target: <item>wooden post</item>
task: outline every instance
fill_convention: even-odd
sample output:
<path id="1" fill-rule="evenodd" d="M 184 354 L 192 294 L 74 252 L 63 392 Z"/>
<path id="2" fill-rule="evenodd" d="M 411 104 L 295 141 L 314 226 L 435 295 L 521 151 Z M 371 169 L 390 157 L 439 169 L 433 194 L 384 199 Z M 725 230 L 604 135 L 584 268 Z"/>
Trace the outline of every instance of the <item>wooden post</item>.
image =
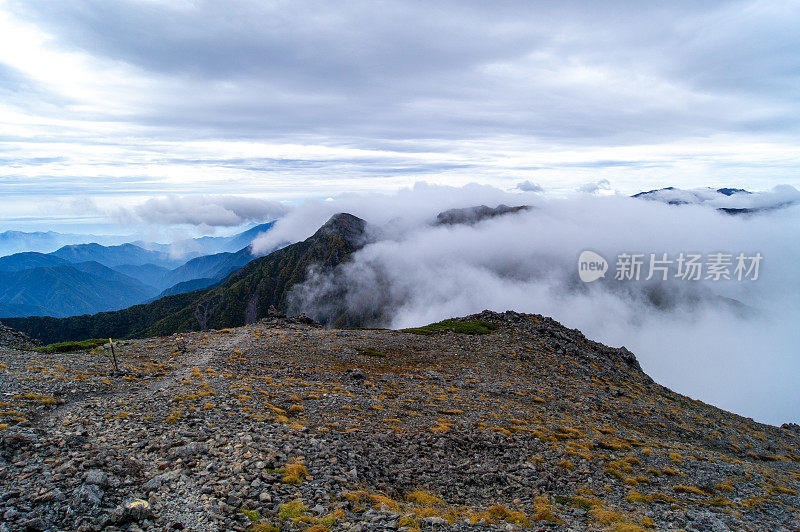
<path id="1" fill-rule="evenodd" d="M 109 342 L 111 349 L 114 367 L 115 373 L 119 373 L 119 370 L 116 357 L 112 339 L 110 338 L 109 337 Z"/>

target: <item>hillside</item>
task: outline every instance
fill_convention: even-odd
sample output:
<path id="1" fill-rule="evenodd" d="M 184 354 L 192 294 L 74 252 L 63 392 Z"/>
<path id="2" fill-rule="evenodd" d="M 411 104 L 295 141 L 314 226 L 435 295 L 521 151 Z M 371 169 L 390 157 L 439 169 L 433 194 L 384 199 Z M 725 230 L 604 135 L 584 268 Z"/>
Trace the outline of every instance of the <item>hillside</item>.
<path id="1" fill-rule="evenodd" d="M 22 349 L 35 347 L 41 344 L 33 340 L 23 333 L 10 328 L 0 323 L 0 347 L 14 348 L 18 348 Z"/>
<path id="2" fill-rule="evenodd" d="M 148 304 L 135 305 L 123 310 L 73 316 L 66 318 L 42 317 L 10 317 L 1 319 L 7 325 L 41 341 L 46 344 L 65 341 L 107 337 L 120 338 L 148 336 L 150 330 L 178 330 L 177 326 L 172 326 L 168 318 L 198 299 L 199 293 L 189 292 L 161 298 Z M 157 332 L 151 334 L 156 335 L 161 334 Z"/>
<path id="3" fill-rule="evenodd" d="M 249 246 L 258 236 L 271 230 L 275 223 L 273 221 L 257 225 L 241 233 L 228 237 L 200 237 L 193 240 L 202 247 L 204 254 L 210 254 L 224 252 L 235 252 Z"/>
<path id="4" fill-rule="evenodd" d="M 129 264 L 124 264 L 113 267 L 114 270 L 133 278 L 145 284 L 162 290 L 170 285 L 162 286 L 162 280 L 165 274 L 171 271 L 167 268 L 150 264 L 137 265 Z"/>
<path id="5" fill-rule="evenodd" d="M 203 256 L 192 259 L 180 266 L 163 274 L 157 284 L 164 289 L 172 287 L 180 283 L 200 279 L 212 279 L 221 280 L 254 259 L 248 248 L 245 247 L 234 253 L 226 252 Z"/>
<path id="6" fill-rule="evenodd" d="M 272 305 L 285 311 L 287 294 L 294 284 L 304 281 L 311 265 L 323 270 L 328 270 L 343 262 L 364 243 L 367 222 L 348 214 L 336 214 L 308 239 L 285 247 L 266 256 L 252 260 L 217 286 L 207 289 L 165 297 L 148 304 L 138 305 L 118 311 L 56 319 L 37 317 L 4 319 L 8 325 L 46 343 L 97 337 L 126 338 L 159 335 L 209 328 L 233 327 L 251 323 L 265 316 Z"/>
<path id="7" fill-rule="evenodd" d="M 205 289 L 211 286 L 218 284 L 220 280 L 213 278 L 200 278 L 178 283 L 166 289 L 160 293 L 157 299 L 162 297 Z"/>
<path id="8" fill-rule="evenodd" d="M 104 246 L 94 243 L 65 246 L 49 254 L 73 263 L 77 262 L 94 261 L 109 267 L 124 265 L 137 265 L 152 264 L 163 267 L 176 266 L 181 262 L 169 257 L 167 253 L 144 249 L 133 244 L 128 243 L 115 246 Z"/>
<path id="9" fill-rule="evenodd" d="M 68 263 L 66 260 L 55 256 L 36 252 L 23 252 L 11 255 L 0 257 L 0 272 L 10 272 L 21 271 L 27 269 L 60 265 Z"/>
<path id="10" fill-rule="evenodd" d="M 58 317 L 125 308 L 145 300 L 157 294 L 156 290 L 134 279 L 95 262 L 87 262 L 34 268 L 8 272 L 0 272 L 0 302 L 8 307 L 16 315 L 27 307 L 33 309 L 36 314 Z"/>
<path id="11" fill-rule="evenodd" d="M 304 319 L 271 316 L 246 327 L 134 341 L 116 345 L 125 374 L 112 376 L 107 352 L 47 355 L 0 349 L 0 390 L 6 394 L 0 438 L 0 473 L 5 487 L 0 509 L 9 530 L 102 530 L 273 530 L 353 530 L 467 529 L 468 523 L 495 530 L 657 530 L 796 530 L 800 512 L 800 427 L 763 425 L 678 394 L 651 381 L 627 349 L 606 347 L 544 316 L 488 312 L 415 330 L 325 330 Z"/>
<path id="12" fill-rule="evenodd" d="M 335 215 L 308 239 L 281 249 L 259 259 L 252 261 L 229 277 L 217 287 L 203 295 L 194 306 L 183 311 L 185 321 L 180 330 L 193 329 L 198 326 L 202 329 L 232 327 L 251 323 L 266 316 L 271 306 L 286 310 L 286 296 L 292 286 L 305 280 L 311 265 L 320 271 L 328 271 L 342 263 L 366 242 L 366 222 L 354 216 L 344 213 Z"/>

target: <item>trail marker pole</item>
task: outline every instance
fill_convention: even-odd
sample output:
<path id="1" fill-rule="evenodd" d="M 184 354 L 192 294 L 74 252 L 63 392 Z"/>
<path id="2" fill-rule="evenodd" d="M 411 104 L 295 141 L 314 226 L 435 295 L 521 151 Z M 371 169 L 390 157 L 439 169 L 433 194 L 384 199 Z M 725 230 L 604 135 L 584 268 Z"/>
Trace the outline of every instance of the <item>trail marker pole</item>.
<path id="1" fill-rule="evenodd" d="M 115 373 L 119 373 L 119 370 L 115 353 L 113 342 L 111 338 L 109 338 L 109 342 L 111 349 L 114 367 Z"/>

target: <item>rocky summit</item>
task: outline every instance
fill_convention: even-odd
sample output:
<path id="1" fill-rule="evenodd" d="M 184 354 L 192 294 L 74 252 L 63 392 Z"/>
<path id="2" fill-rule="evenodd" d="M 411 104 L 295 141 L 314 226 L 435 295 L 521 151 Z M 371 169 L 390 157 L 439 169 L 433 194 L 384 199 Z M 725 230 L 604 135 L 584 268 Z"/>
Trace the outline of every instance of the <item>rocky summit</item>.
<path id="1" fill-rule="evenodd" d="M 488 312 L 403 331 L 323 329 L 305 317 L 287 318 L 274 312 L 245 327 L 122 342 L 114 346 L 120 371 L 114 371 L 108 345 L 85 352 L 58 355 L 0 347 L 0 530 L 234 530 L 271 531 L 492 529 L 497 530 L 755 530 L 800 530 L 800 432 L 795 425 L 776 427 L 760 424 L 676 393 L 652 381 L 627 349 L 607 347 L 540 315 Z"/>

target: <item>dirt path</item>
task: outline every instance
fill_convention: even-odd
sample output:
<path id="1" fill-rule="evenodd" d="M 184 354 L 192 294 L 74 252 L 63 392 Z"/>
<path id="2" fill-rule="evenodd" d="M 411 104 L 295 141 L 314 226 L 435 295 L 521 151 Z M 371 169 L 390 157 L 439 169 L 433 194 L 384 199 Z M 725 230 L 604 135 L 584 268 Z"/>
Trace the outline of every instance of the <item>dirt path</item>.
<path id="1" fill-rule="evenodd" d="M 208 344 L 193 345 L 187 352 L 176 358 L 177 366 L 168 373 L 143 385 L 139 383 L 132 383 L 125 380 L 125 374 L 108 377 L 112 382 L 111 387 L 95 393 L 85 393 L 69 397 L 59 408 L 43 414 L 37 421 L 37 425 L 51 429 L 63 423 L 66 418 L 74 415 L 89 404 L 105 398 L 109 400 L 113 398 L 126 397 L 131 403 L 146 404 L 155 398 L 157 392 L 178 385 L 189 376 L 193 368 L 207 365 L 217 354 L 235 350 L 247 337 L 240 328 L 229 334 L 215 335 Z M 126 363 L 124 350 L 120 355 L 121 363 Z"/>

